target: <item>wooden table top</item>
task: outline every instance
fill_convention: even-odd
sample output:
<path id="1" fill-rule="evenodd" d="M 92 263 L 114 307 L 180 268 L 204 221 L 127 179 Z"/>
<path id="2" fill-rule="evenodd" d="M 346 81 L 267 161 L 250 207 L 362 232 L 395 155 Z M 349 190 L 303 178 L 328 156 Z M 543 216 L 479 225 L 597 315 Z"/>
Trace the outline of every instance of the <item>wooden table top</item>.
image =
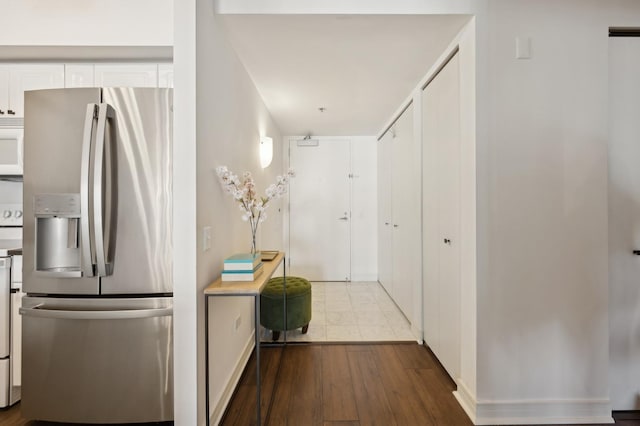
<path id="1" fill-rule="evenodd" d="M 279 252 L 277 256 L 272 261 L 263 261 L 263 272 L 253 281 L 222 281 L 220 277 L 204 289 L 205 296 L 214 295 L 250 295 L 254 296 L 260 293 L 277 268 L 282 262 L 284 258 L 284 252 Z"/>

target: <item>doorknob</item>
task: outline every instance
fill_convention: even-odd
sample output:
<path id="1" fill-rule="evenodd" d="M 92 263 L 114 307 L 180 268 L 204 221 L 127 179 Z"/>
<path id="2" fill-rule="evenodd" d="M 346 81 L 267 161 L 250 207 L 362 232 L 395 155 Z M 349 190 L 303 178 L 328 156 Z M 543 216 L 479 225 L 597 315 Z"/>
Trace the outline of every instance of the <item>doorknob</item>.
<path id="1" fill-rule="evenodd" d="M 446 238 L 444 240 L 445 245 L 446 244 L 451 244 L 451 240 Z"/>

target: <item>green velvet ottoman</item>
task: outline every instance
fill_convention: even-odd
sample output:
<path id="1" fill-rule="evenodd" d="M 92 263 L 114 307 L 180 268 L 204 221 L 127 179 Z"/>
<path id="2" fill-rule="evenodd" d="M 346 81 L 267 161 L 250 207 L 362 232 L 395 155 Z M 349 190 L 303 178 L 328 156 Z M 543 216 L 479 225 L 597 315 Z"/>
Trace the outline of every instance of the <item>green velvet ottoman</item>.
<path id="1" fill-rule="evenodd" d="M 287 330 L 293 330 L 302 327 L 302 334 L 306 333 L 308 329 L 308 325 L 311 319 L 312 306 L 311 297 L 311 285 L 309 281 L 300 277 L 286 276 L 286 290 L 287 320 L 286 327 L 284 327 L 284 277 L 279 277 L 271 278 L 263 289 L 260 296 L 260 322 L 262 326 L 272 331 L 272 336 L 274 341 L 278 340 L 280 331 Z"/>

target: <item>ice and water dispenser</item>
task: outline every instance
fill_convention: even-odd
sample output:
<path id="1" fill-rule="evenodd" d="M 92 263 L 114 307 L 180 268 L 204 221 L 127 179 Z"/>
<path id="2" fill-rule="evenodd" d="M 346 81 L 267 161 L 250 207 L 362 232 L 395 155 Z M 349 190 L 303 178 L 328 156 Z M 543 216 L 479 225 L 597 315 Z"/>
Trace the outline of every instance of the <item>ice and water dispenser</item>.
<path id="1" fill-rule="evenodd" d="M 81 277 L 80 221 L 81 215 L 79 194 L 39 194 L 34 197 L 35 229 L 35 268 L 38 273 L 60 276 Z"/>

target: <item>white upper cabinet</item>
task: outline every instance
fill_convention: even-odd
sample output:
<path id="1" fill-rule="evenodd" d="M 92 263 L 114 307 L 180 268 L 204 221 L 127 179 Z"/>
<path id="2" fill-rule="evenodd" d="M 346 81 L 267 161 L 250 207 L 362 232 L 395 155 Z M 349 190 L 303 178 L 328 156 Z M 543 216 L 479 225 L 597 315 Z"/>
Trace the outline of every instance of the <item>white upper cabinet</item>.
<path id="1" fill-rule="evenodd" d="M 94 64 L 65 64 L 65 88 L 90 87 L 95 87 Z"/>
<path id="2" fill-rule="evenodd" d="M 95 64 L 95 85 L 99 87 L 158 87 L 158 64 Z"/>
<path id="3" fill-rule="evenodd" d="M 0 111 L 2 111 L 1 117 L 24 117 L 24 91 L 31 90 L 64 87 L 64 65 L 60 64 L 11 64 L 7 65 L 0 65 Z"/>
<path id="4" fill-rule="evenodd" d="M 94 87 L 113 87 L 117 86 L 140 87 L 173 87 L 173 65 L 169 63 L 101 63 L 37 64 L 33 63 L 15 64 L 0 64 L 0 118 L 5 117 L 11 118 L 24 117 L 24 91 L 29 90 L 56 88 Z"/>
<path id="5" fill-rule="evenodd" d="M 173 64 L 158 64 L 158 87 L 163 88 L 174 88 L 174 79 Z"/>
<path id="6" fill-rule="evenodd" d="M 6 117 L 9 103 L 9 65 L 0 65 L 0 117 Z"/>

